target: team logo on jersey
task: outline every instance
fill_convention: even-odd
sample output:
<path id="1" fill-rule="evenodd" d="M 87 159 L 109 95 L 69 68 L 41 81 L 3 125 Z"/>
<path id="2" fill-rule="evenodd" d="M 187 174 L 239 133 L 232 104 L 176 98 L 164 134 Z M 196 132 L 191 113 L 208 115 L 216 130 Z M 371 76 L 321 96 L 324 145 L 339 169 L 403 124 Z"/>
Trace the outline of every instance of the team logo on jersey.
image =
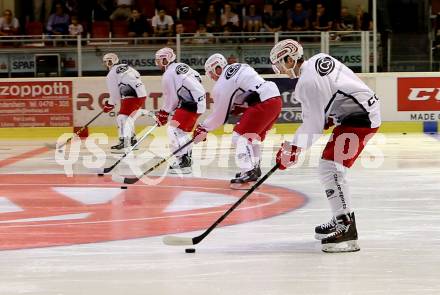
<path id="1" fill-rule="evenodd" d="M 316 61 L 315 66 L 316 70 L 320 76 L 325 76 L 331 73 L 333 70 L 335 66 L 335 63 L 333 59 L 327 56 L 325 57 L 320 58 Z"/>
<path id="2" fill-rule="evenodd" d="M 189 66 L 185 64 L 181 64 L 176 67 L 176 73 L 179 74 L 186 74 L 189 70 Z"/>
<path id="3" fill-rule="evenodd" d="M 123 65 L 119 66 L 116 70 L 116 73 L 119 74 L 124 72 L 128 70 L 128 65 Z"/>
<path id="4" fill-rule="evenodd" d="M 241 65 L 242 64 L 236 64 L 229 66 L 225 74 L 225 77 L 227 80 L 234 76 L 238 71 L 240 69 Z"/>

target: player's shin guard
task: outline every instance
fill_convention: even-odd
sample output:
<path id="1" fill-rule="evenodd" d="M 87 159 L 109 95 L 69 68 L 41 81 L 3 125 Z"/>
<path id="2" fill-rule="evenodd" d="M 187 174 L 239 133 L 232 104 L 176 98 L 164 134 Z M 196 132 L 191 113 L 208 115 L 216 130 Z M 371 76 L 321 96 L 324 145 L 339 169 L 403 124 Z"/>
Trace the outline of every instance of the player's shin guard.
<path id="1" fill-rule="evenodd" d="M 169 124 L 167 130 L 171 148 L 172 152 L 176 151 L 178 149 L 190 140 L 190 138 L 186 132 L 174 126 L 170 125 Z M 176 155 L 176 157 L 179 157 L 186 154 L 190 154 L 191 153 L 192 145 L 189 145 L 189 146 L 179 151 Z"/>
<path id="2" fill-rule="evenodd" d="M 172 174 L 187 174 L 192 172 L 192 145 L 185 148 L 178 152 L 175 156 L 176 160 L 169 168 L 169 172 Z M 171 150 L 174 151 L 178 149 L 190 140 L 190 138 L 186 132 L 174 126 L 169 125 L 167 131 L 170 142 Z"/>
<path id="3" fill-rule="evenodd" d="M 340 215 L 336 217 L 336 227 L 334 232 L 329 235 L 325 238 L 321 240 L 322 251 L 329 253 L 354 252 L 361 250 L 357 243 L 358 237 L 356 226 L 355 216 L 353 212 L 350 214 L 346 214 Z"/>
<path id="4" fill-rule="evenodd" d="M 337 216 L 350 213 L 351 211 L 351 198 L 348 186 L 346 182 L 346 168 L 338 163 L 332 161 L 321 159 L 319 166 L 319 174 L 321 182 L 325 190 L 326 195 L 332 210 L 333 216 Z"/>
<path id="5" fill-rule="evenodd" d="M 257 177 L 261 177 L 262 173 L 260 165 L 261 161 L 261 142 L 257 141 L 253 141 L 251 145 L 252 145 L 253 157 L 252 161 Z M 237 173 L 236 173 L 235 177 L 238 178 L 242 176 L 242 173 L 248 172 L 246 171 L 242 171 Z"/>
<path id="6" fill-rule="evenodd" d="M 325 190 L 326 195 L 332 210 L 333 216 L 348 214 L 351 212 L 351 198 L 348 186 L 345 179 L 346 175 L 346 168 L 336 162 L 323 159 L 320 159 L 319 174 L 321 182 Z M 332 217 L 330 221 L 322 224 L 315 227 L 315 239 L 321 240 L 336 231 L 336 221 L 335 217 Z"/>
<path id="7" fill-rule="evenodd" d="M 237 138 L 236 145 L 236 149 L 235 160 L 236 164 L 240 169 L 242 174 L 255 168 L 254 165 L 254 153 L 252 145 L 248 139 L 248 138 L 241 136 Z"/>
<path id="8" fill-rule="evenodd" d="M 254 164 L 254 152 L 252 144 L 249 139 L 243 136 L 240 136 L 236 133 L 234 133 L 235 139 L 233 137 L 233 142 L 236 147 L 235 161 L 241 172 L 237 173 L 234 178 L 230 180 L 230 187 L 233 189 L 249 189 L 252 184 L 258 179 L 258 171 Z"/>
<path id="9" fill-rule="evenodd" d="M 134 144 L 132 143 L 135 141 L 134 136 L 134 123 L 132 119 L 128 116 L 123 114 L 118 114 L 117 119 L 118 131 L 119 139 L 119 143 L 111 147 L 112 151 L 113 149 L 115 153 L 125 152 L 125 148 L 129 147 Z"/>

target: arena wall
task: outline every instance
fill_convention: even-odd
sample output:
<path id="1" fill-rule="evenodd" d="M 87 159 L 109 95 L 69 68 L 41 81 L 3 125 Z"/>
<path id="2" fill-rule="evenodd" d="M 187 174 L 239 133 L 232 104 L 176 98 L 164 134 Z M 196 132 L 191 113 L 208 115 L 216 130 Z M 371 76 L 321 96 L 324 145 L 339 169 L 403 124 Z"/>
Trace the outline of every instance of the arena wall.
<path id="1" fill-rule="evenodd" d="M 103 103 L 108 97 L 105 81 L 105 77 L 76 77 L 74 78 L 54 78 L 0 79 L 0 138 L 19 137 L 51 137 L 66 132 L 71 132 L 73 127 L 83 126 L 100 110 Z M 437 132 L 440 119 L 440 73 L 378 73 L 376 74 L 359 74 L 360 78 L 375 90 L 381 102 L 383 125 L 380 132 Z M 278 83 L 284 101 L 284 108 L 277 125 L 277 133 L 293 133 L 300 122 L 300 106 L 295 99 L 292 80 L 271 75 L 265 77 Z M 145 106 L 146 110 L 157 110 L 162 104 L 161 77 L 157 76 L 144 76 L 143 80 L 147 88 L 148 98 Z M 91 125 L 89 132 L 104 132 L 112 136 L 116 135 L 115 120 L 115 113 L 104 114 Z M 153 124 L 153 120 L 144 115 L 139 118 L 136 124 L 140 127 Z M 213 82 L 205 77 L 203 83 L 208 92 L 212 89 Z M 211 112 L 213 106 L 212 98 L 208 96 L 208 110 L 205 116 Z M 231 130 L 227 126 L 225 130 Z"/>

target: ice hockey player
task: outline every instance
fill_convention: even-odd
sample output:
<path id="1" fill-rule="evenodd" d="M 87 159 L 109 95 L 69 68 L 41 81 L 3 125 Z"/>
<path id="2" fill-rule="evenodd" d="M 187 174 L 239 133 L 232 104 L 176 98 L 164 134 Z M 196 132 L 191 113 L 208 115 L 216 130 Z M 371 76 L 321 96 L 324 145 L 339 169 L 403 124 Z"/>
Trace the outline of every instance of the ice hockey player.
<path id="1" fill-rule="evenodd" d="M 139 72 L 126 64 L 120 63 L 118 56 L 114 53 L 108 53 L 103 56 L 103 62 L 105 66 L 109 71 L 106 78 L 107 86 L 110 96 L 109 100 L 105 101 L 103 109 L 107 113 L 113 110 L 116 104 L 120 104 L 120 109 L 117 116 L 118 133 L 119 137 L 119 143 L 110 148 L 116 153 L 125 152 L 125 148 L 127 148 L 135 144 L 136 144 L 134 125 L 133 121 L 130 117 L 139 109 L 143 107 L 146 99 L 147 93 L 144 83 L 141 81 Z"/>
<path id="2" fill-rule="evenodd" d="M 355 217 L 351 202 L 351 195 L 346 180 L 347 171 L 354 163 L 364 148 L 368 141 L 376 132 L 381 123 L 379 100 L 373 91 L 363 82 L 346 66 L 331 56 L 321 53 L 315 55 L 306 61 L 303 57 L 303 48 L 299 43 L 290 39 L 278 42 L 271 50 L 270 57 L 272 63 L 280 73 L 286 74 L 291 78 L 299 78 L 295 90 L 295 98 L 301 102 L 303 122 L 296 132 L 291 142 L 283 144 L 277 154 L 276 160 L 281 170 L 285 169 L 296 162 L 300 152 L 310 147 L 329 126 L 336 125 L 322 154 L 319 165 L 319 176 L 329 202 L 333 216 L 330 222 L 315 227 L 316 238 L 321 240 L 323 252 L 351 252 L 360 250 L 357 242 L 358 238 Z"/>
<path id="3" fill-rule="evenodd" d="M 236 163 L 241 169 L 230 182 L 233 189 L 246 189 L 261 176 L 260 162 L 261 156 L 260 146 L 266 135 L 281 113 L 282 101 L 279 90 L 274 82 L 266 81 L 249 65 L 240 63 L 235 63 L 228 65 L 224 56 L 217 53 L 208 58 L 205 64 L 206 75 L 216 81 L 212 91 L 212 95 L 214 102 L 212 113 L 195 130 L 193 136 L 196 143 L 206 139 L 207 133 L 225 124 L 231 114 L 241 115 L 233 130 L 232 142 L 236 149 Z"/>
<path id="4" fill-rule="evenodd" d="M 174 113 L 169 124 L 167 130 L 172 152 L 174 152 L 191 139 L 187 133 L 192 131 L 196 123 L 199 116 L 205 112 L 206 108 L 206 93 L 201 81 L 199 73 L 191 68 L 187 64 L 176 62 L 176 55 L 172 49 L 166 47 L 157 51 L 155 55 L 155 60 L 156 64 L 164 73 L 162 77 L 162 86 L 164 101 L 162 108 L 156 114 L 156 121 L 159 126 L 167 125 L 170 114 Z M 170 166 L 169 172 L 173 174 L 186 174 L 192 172 L 192 146 L 190 145 L 176 153 L 176 162 Z"/>

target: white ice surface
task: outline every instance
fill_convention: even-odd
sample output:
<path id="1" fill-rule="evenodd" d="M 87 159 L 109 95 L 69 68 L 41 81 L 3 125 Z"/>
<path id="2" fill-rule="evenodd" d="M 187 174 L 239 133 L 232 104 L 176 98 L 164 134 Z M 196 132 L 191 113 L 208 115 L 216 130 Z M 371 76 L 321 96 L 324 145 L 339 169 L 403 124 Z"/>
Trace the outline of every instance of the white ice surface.
<path id="1" fill-rule="evenodd" d="M 308 196 L 308 202 L 303 208 L 271 218 L 217 229 L 198 246 L 196 254 L 184 254 L 184 248 L 165 246 L 159 237 L 80 245 L 0 252 L 0 295 L 31 294 L 51 295 L 182 294 L 196 295 L 207 294 L 273 295 L 304 294 L 440 294 L 440 141 L 425 135 L 387 135 L 386 143 L 377 145 L 385 155 L 385 162 L 377 169 L 364 169 L 358 165 L 351 169 L 349 176 L 359 235 L 360 252 L 345 254 L 326 254 L 321 252 L 319 243 L 313 239 L 313 227 L 331 217 L 327 201 L 317 178 L 317 169 L 308 165 L 275 173 L 268 183 L 294 189 Z M 44 154 L 0 169 L 0 173 L 36 173 L 62 171 L 53 160 L 52 154 Z M 236 169 L 211 165 L 204 170 L 204 177 L 229 179 Z M 0 156 L 6 158 L 10 143 L 0 142 Z M 274 152 L 266 150 L 265 160 L 270 162 Z M 19 147 L 24 151 L 30 145 L 38 146 L 34 141 Z M 181 235 L 191 237 L 201 232 L 192 232 Z M 79 163 L 75 171 L 87 171 Z M 311 151 L 319 153 L 321 142 Z M 122 174 L 125 168 L 123 164 L 118 170 Z M 262 170 L 269 170 L 270 164 Z M 217 160 L 224 161 L 223 155 Z"/>

